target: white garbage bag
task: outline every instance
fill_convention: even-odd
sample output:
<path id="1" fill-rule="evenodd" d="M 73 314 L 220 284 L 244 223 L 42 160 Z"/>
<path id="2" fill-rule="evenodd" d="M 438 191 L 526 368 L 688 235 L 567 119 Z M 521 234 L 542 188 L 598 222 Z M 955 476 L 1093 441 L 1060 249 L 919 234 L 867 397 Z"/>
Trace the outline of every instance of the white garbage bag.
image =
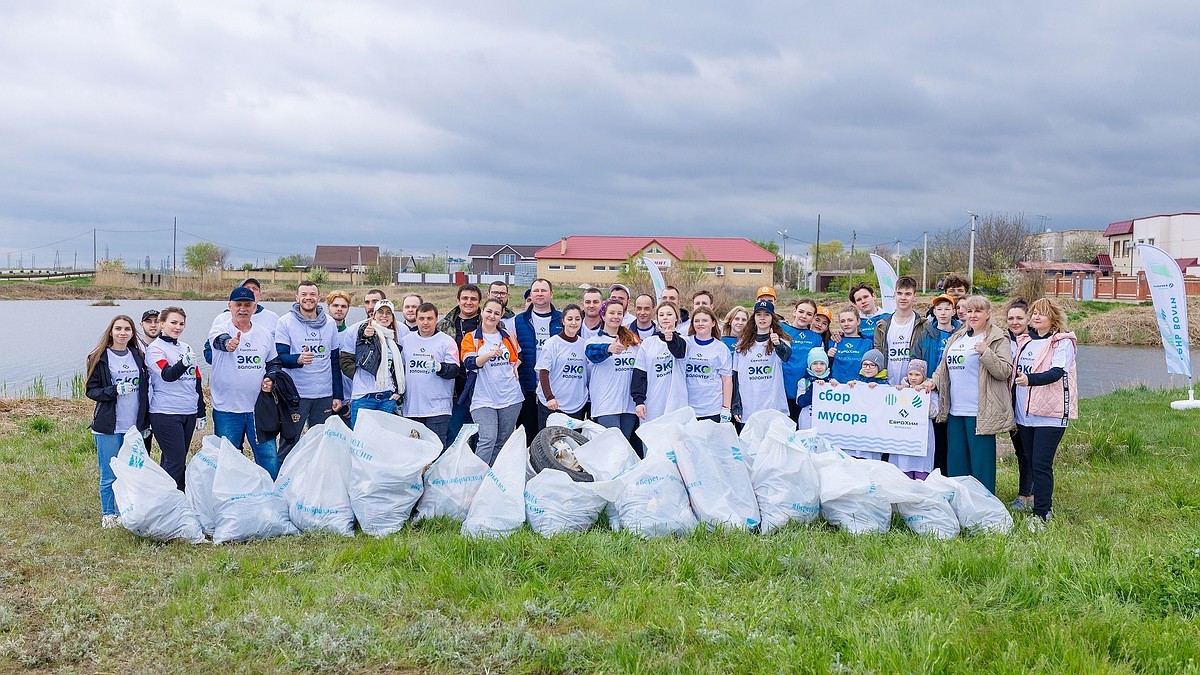
<path id="1" fill-rule="evenodd" d="M 821 512 L 826 521 L 852 534 L 885 533 L 891 528 L 892 504 L 890 499 L 870 476 L 869 460 L 853 459 L 840 452 L 814 454 L 813 459 L 819 469 Z"/>
<path id="2" fill-rule="evenodd" d="M 641 424 L 636 431 L 638 438 L 642 441 L 644 448 L 643 456 L 648 457 L 652 451 L 666 454 L 672 451 L 672 442 L 682 431 L 683 427 L 696 421 L 694 409 L 690 407 L 684 407 L 666 413 L 660 417 Z"/>
<path id="3" fill-rule="evenodd" d="M 751 480 L 760 511 L 761 531 L 768 534 L 792 521 L 803 523 L 813 522 L 820 514 L 820 476 L 811 450 L 816 444 L 815 431 L 795 431 L 790 419 L 782 421 L 775 419 L 758 445 L 755 463 L 751 471 Z"/>
<path id="4" fill-rule="evenodd" d="M 411 435 L 417 429 L 395 424 L 392 420 L 404 420 L 391 414 L 372 410 L 360 410 L 351 441 L 351 461 L 348 488 L 352 509 L 362 531 L 373 536 L 385 536 L 401 530 L 424 490 L 422 478 L 426 468 L 437 458 L 442 449 L 440 440 L 428 440 Z"/>
<path id="5" fill-rule="evenodd" d="M 193 543 L 204 542 L 204 533 L 199 518 L 185 495 L 177 489 L 175 480 L 148 455 L 141 432 L 132 427 L 125 435 L 123 443 L 117 455 L 109 461 L 115 477 L 113 490 L 122 526 L 136 535 L 160 541 L 180 539 Z"/>
<path id="6" fill-rule="evenodd" d="M 749 454 L 749 463 L 753 464 L 755 451 L 770 428 L 774 425 L 790 427 L 790 431 L 795 431 L 797 427 L 795 422 L 788 415 L 773 409 L 765 409 L 753 413 L 745 422 L 739 435 Z"/>
<path id="7" fill-rule="evenodd" d="M 895 508 L 905 523 L 913 532 L 923 535 L 930 535 L 940 539 L 948 539 L 956 537 L 960 530 L 960 523 L 951 503 L 957 490 L 953 486 L 947 485 L 948 481 L 938 481 L 931 482 L 925 481 L 913 481 L 913 494 L 911 498 L 895 503 Z"/>
<path id="8" fill-rule="evenodd" d="M 224 438 L 210 435 L 203 437 L 201 448 L 188 463 L 186 471 L 187 490 L 186 494 L 191 505 L 197 514 L 205 533 L 212 536 L 216 521 L 217 500 L 213 497 L 212 486 L 216 471 L 221 442 L 229 443 Z"/>
<path id="9" fill-rule="evenodd" d="M 941 477 L 938 471 L 926 478 L 934 480 L 935 486 L 944 481 L 956 485 L 951 503 L 962 529 L 970 531 L 1008 533 L 1013 525 L 1013 518 L 1002 502 L 973 476 Z"/>
<path id="10" fill-rule="evenodd" d="M 417 438 L 421 440 L 438 444 L 440 451 L 442 447 L 440 437 L 424 425 L 411 419 L 380 411 L 379 410 L 359 410 L 359 414 L 354 431 L 358 431 L 358 421 L 365 415 L 373 418 L 372 425 L 398 437 Z"/>
<path id="11" fill-rule="evenodd" d="M 579 432 L 586 438 L 590 440 L 604 432 L 606 428 L 591 420 L 578 420 L 560 412 L 553 412 L 547 417 L 546 426 L 564 427 Z"/>
<path id="12" fill-rule="evenodd" d="M 506 536 L 518 530 L 525 523 L 525 479 L 528 454 L 523 427 L 519 425 L 501 449 L 475 495 L 461 529 L 462 535 L 475 536 L 498 537 Z"/>
<path id="13" fill-rule="evenodd" d="M 544 470 L 527 482 L 524 495 L 526 517 L 532 529 L 537 533 L 546 537 L 565 532 L 583 532 L 594 524 L 603 508 L 618 497 L 623 487 L 618 481 L 576 482 L 565 472 L 553 470 Z"/>
<path id="14" fill-rule="evenodd" d="M 684 432 L 673 444 L 675 460 L 688 493 L 691 506 L 699 521 L 710 528 L 721 525 L 750 530 L 758 528 L 760 514 L 750 475 L 736 432 L 731 424 L 719 424 L 706 419 L 690 423 L 684 427 Z"/>
<path id="15" fill-rule="evenodd" d="M 616 479 L 624 486 L 615 503 L 620 527 L 634 532 L 645 538 L 675 534 L 687 535 L 695 529 L 698 521 L 689 504 L 687 492 L 675 463 L 663 452 L 650 452 L 643 460 Z"/>
<path id="16" fill-rule="evenodd" d="M 628 440 L 619 428 L 602 428 L 601 432 L 597 434 L 576 450 L 575 456 L 581 467 L 598 481 L 611 480 L 638 463 L 638 458 Z"/>
<path id="17" fill-rule="evenodd" d="M 222 437 L 212 489 L 213 498 L 217 501 L 216 518 L 213 540 L 215 544 L 233 541 L 243 542 L 300 533 L 289 517 L 288 503 L 276 488 L 268 472 L 244 455 Z"/>
<path id="18" fill-rule="evenodd" d="M 478 433 L 478 424 L 465 424 L 450 446 L 430 467 L 424 474 L 423 481 L 424 491 L 417 504 L 414 520 L 445 516 L 461 521 L 466 518 L 475 495 L 489 469 L 488 465 L 471 450 L 469 440 Z"/>
<path id="19" fill-rule="evenodd" d="M 329 417 L 326 422 L 306 432 L 289 454 L 280 470 L 276 485 L 287 501 L 291 520 L 300 531 L 325 530 L 346 536 L 353 536 L 354 517 L 347 486 L 349 476 L 351 432 L 337 415 Z"/>

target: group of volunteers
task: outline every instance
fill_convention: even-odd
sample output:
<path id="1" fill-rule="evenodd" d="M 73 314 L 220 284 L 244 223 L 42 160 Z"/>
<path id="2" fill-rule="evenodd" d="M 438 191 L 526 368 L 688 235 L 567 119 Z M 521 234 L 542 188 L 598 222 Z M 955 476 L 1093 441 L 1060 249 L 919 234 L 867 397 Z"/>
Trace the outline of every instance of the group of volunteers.
<path id="1" fill-rule="evenodd" d="M 405 295 L 398 306 L 379 288 L 364 293 L 366 320 L 346 325 L 353 298 L 342 290 L 322 296 L 314 282 L 300 282 L 292 309 L 281 317 L 260 304 L 261 284 L 250 278 L 230 293 L 228 310 L 214 318 L 200 357 L 181 339 L 187 314 L 177 306 L 144 313 L 139 328 L 129 316 L 115 316 L 87 360 L 87 396 L 97 402 L 92 427 L 99 462 L 102 526 L 118 524 L 109 460 L 117 454 L 125 431 L 135 426 L 160 446 L 162 467 L 184 490 L 187 453 L 195 429 L 204 427 L 206 408 L 199 358 L 211 363 L 210 387 L 214 432 L 240 449 L 247 441 L 256 462 L 274 477 L 303 430 L 340 414 L 352 428 L 361 409 L 399 414 L 424 424 L 447 445 L 468 421 L 479 426 L 474 452 L 490 465 L 515 428 L 523 427 L 529 444 L 554 411 L 621 430 L 640 455 L 639 424 L 689 405 L 698 418 L 739 425 L 757 411 L 772 409 L 788 415 L 803 429 L 812 426 L 813 391 L 817 383 L 920 388 L 929 393 L 934 420 L 926 456 L 888 455 L 848 449 L 855 456 L 890 461 L 916 480 L 937 469 L 950 476 L 973 475 L 995 493 L 996 435 L 1010 432 L 1019 462 L 1019 494 L 1011 507 L 1030 511 L 1043 522 L 1051 517 L 1054 454 L 1077 405 L 1074 334 L 1067 332 L 1064 312 L 1051 299 L 1009 303 L 1006 328 L 992 323 L 989 299 L 968 294 L 967 280 L 950 274 L 926 315 L 915 311 L 917 283 L 902 276 L 895 286 L 895 311 L 883 312 L 870 285 L 854 285 L 846 305 L 828 309 L 807 298 L 796 301 L 788 318 L 776 313 L 774 288 L 759 288 L 752 308 L 737 306 L 719 315 L 711 292 L 699 290 L 686 300 L 670 285 L 657 298 L 619 285 L 584 290 L 580 303 L 555 307 L 551 282 L 536 278 L 514 312 L 505 282 L 458 287 L 456 305 L 444 314 L 416 294 Z"/>

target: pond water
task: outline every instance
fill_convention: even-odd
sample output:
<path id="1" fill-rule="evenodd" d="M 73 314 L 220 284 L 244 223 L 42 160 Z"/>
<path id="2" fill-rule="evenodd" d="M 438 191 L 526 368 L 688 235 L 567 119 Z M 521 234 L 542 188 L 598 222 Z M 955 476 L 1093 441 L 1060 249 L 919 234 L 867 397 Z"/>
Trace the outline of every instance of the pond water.
<path id="1" fill-rule="evenodd" d="M 72 377 L 83 372 L 86 355 L 95 345 L 101 333 L 115 314 L 127 314 L 137 322 L 144 311 L 172 304 L 183 308 L 188 316 L 183 338 L 199 355 L 213 318 L 227 308 L 227 303 L 220 301 L 190 301 L 120 300 L 117 307 L 92 306 L 88 300 L 37 300 L 33 301 L 0 301 L 0 380 L 0 396 L 15 397 L 25 395 L 36 386 L 44 387 L 46 395 L 70 396 Z M 1082 345 L 1078 360 L 1078 376 L 1082 396 L 1093 396 L 1140 384 L 1155 387 L 1187 387 L 1186 377 L 1167 375 L 1162 347 L 1126 347 Z M 266 307 L 282 314 L 290 310 L 291 302 L 267 302 Z M 347 321 L 353 323 L 365 317 L 362 308 L 352 308 Z M 1193 352 L 1192 362 L 1200 368 L 1200 352 Z M 201 363 L 202 371 L 207 375 L 207 364 Z"/>

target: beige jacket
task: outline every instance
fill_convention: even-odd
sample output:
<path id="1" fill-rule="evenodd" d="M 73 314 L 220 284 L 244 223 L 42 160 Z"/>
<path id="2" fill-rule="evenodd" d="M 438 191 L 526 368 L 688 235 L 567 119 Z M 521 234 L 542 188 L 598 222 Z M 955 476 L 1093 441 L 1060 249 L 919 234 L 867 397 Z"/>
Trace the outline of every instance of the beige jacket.
<path id="1" fill-rule="evenodd" d="M 1006 330 L 990 323 L 986 337 L 986 347 L 980 355 L 979 400 L 976 428 L 976 435 L 995 435 L 1015 428 L 1014 414 L 1009 379 L 1013 369 L 1011 344 Z M 948 340 L 946 348 L 932 378 L 936 389 L 939 393 L 941 405 L 937 418 L 937 422 L 946 422 L 949 413 L 952 395 L 947 365 L 947 358 L 950 346 L 966 335 L 965 327 L 954 333 Z"/>

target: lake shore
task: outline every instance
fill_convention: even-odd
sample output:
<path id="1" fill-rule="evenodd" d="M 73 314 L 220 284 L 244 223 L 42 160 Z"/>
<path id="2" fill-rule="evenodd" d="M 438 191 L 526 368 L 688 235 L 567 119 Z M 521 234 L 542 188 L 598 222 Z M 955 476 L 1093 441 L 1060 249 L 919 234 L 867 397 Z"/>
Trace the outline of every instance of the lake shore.
<path id="1" fill-rule="evenodd" d="M 1083 344 L 1122 346 L 1148 346 L 1161 344 L 1153 307 L 1148 303 L 1134 304 L 1119 302 L 1083 302 L 1070 299 L 1057 299 L 1069 318 L 1068 324 Z M 144 300 L 205 300 L 222 301 L 228 299 L 228 291 L 174 291 L 158 289 L 91 285 L 80 280 L 69 282 L 0 282 L 0 300 L 91 300 L 95 301 Z M 398 297 L 408 293 L 421 294 L 424 300 L 434 302 L 444 313 L 455 304 L 455 287 L 446 285 L 385 287 L 389 296 Z M 263 290 L 263 301 L 286 302 L 294 300 L 295 292 L 291 287 L 266 285 Z M 1188 303 L 1189 313 L 1193 318 L 1188 330 L 1193 344 L 1200 344 L 1200 298 L 1191 298 Z M 555 302 L 560 306 L 568 301 L 578 300 L 582 292 L 578 289 L 564 287 L 555 290 Z M 347 291 L 359 302 L 367 287 L 322 287 L 323 294 L 338 289 Z M 823 295 L 815 298 L 821 303 L 836 306 L 848 303 L 842 296 Z M 781 308 L 789 308 L 798 296 L 790 292 L 783 292 L 779 304 Z M 994 304 L 993 320 L 1004 326 L 1004 310 L 1001 302 Z M 934 296 L 918 297 L 917 307 L 922 313 Z"/>
<path id="2" fill-rule="evenodd" d="M 338 672 L 787 672 L 802 664 L 811 671 L 1013 671 L 1107 672 L 1179 672 L 1200 661 L 1200 519 L 1200 499 L 1192 487 L 1200 482 L 1200 428 L 1193 414 L 1169 410 L 1168 402 L 1184 393 L 1139 389 L 1083 400 L 1056 459 L 1055 517 L 1044 532 L 1030 533 L 1019 515 L 1012 533 L 939 541 L 918 537 L 898 524 L 885 535 L 853 536 L 826 527 L 790 525 L 770 535 L 700 528 L 689 537 L 648 540 L 600 528 L 546 540 L 525 528 L 502 540 L 466 539 L 454 521 L 437 519 L 414 525 L 386 538 L 308 534 L 240 545 L 159 544 L 138 539 L 123 529 L 100 530 L 89 402 L 42 399 L 0 403 L 0 496 L 10 507 L 1 510 L 0 671 Z M 1017 492 L 1014 461 L 999 461 L 998 494 L 1007 503 Z"/>

